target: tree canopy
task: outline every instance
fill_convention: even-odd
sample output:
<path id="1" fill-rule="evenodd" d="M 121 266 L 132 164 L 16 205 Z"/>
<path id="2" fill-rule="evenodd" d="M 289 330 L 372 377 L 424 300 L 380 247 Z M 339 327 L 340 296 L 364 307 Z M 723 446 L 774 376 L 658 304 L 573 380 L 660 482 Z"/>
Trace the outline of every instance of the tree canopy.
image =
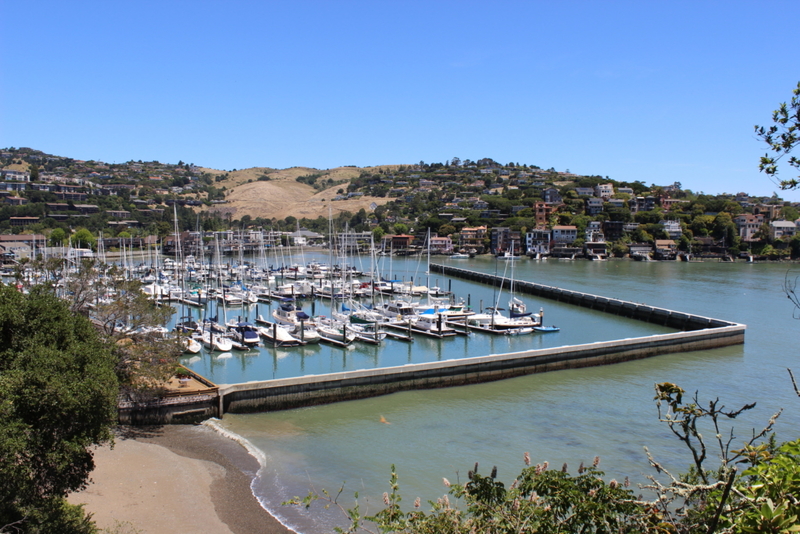
<path id="1" fill-rule="evenodd" d="M 777 177 L 778 173 L 778 161 L 793 150 L 800 142 L 800 81 L 793 91 L 793 97 L 788 105 L 784 102 L 773 113 L 772 119 L 774 124 L 767 128 L 756 125 L 755 132 L 768 146 L 773 155 L 765 154 L 760 161 L 759 169 L 770 176 Z M 799 177 L 780 180 L 779 184 L 783 190 L 796 189 L 800 184 Z M 790 156 L 787 163 L 796 170 L 800 170 L 800 159 L 794 156 Z"/>
<path id="2" fill-rule="evenodd" d="M 65 498 L 68 493 L 84 488 L 94 464 L 90 446 L 112 440 L 111 429 L 116 421 L 117 378 L 115 372 L 116 360 L 110 349 L 87 318 L 71 313 L 66 303 L 42 286 L 33 287 L 28 295 L 8 286 L 0 285 L 0 481 L 0 531 L 29 532 L 91 532 L 93 527 L 79 508 L 67 504 Z"/>

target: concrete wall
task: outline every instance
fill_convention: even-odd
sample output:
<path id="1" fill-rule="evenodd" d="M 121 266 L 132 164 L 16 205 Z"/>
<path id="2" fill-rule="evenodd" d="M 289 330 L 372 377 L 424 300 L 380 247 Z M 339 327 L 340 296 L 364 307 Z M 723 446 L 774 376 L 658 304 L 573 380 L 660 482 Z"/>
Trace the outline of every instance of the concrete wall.
<path id="1" fill-rule="evenodd" d="M 515 291 L 597 310 L 682 330 L 695 330 L 728 326 L 734 324 L 727 321 L 704 317 L 647 305 L 616 299 L 525 281 L 514 281 Z M 437 264 L 430 264 L 430 271 L 479 282 L 499 287 L 504 277 Z"/>
<path id="2" fill-rule="evenodd" d="M 130 424 L 155 424 L 193 422 L 227 412 L 236 413 L 279 410 L 382 395 L 405 390 L 458 386 L 556 370 L 611 364 L 665 354 L 709 349 L 744 343 L 745 325 L 594 295 L 528 282 L 514 282 L 517 291 L 671 327 L 682 331 L 667 334 L 478 357 L 384 368 L 237 384 L 221 387 L 218 393 L 168 399 L 145 406 L 120 405 L 120 422 Z M 432 271 L 498 286 L 503 277 L 432 264 Z"/>
<path id="3" fill-rule="evenodd" d="M 743 343 L 746 326 L 728 323 L 728 326 L 684 332 L 513 353 L 358 371 L 247 383 L 220 387 L 223 412 L 241 413 L 259 411 L 272 411 L 387 394 L 407 390 L 457 386 L 555 370 L 610 364 L 670 353 L 709 349 Z"/>
<path id="4" fill-rule="evenodd" d="M 220 397 L 218 392 L 208 394 L 188 395 L 162 399 L 158 401 L 143 403 L 123 402 L 118 405 L 118 419 L 120 424 L 127 425 L 150 425 L 195 423 L 214 417 L 220 417 Z"/>

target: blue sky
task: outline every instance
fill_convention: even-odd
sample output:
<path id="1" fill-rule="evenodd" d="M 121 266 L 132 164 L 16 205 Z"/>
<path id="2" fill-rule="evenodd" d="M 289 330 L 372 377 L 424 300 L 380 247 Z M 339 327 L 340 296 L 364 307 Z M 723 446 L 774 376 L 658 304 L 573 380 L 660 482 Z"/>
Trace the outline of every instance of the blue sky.
<path id="1" fill-rule="evenodd" d="M 796 25 L 800 17 L 800 2 L 602 1 L 522 2 L 418 1 L 74 1 L 0 0 L 0 147 L 30 147 L 58 155 L 111 162 L 135 160 L 182 161 L 225 170 L 256 166 L 329 168 L 345 165 L 361 166 L 485 158 L 662 185 L 677 181 L 695 192 L 771 195 L 778 187 L 757 169 L 766 147 L 753 134 L 754 124 L 768 125 L 779 102 L 788 101 L 800 78 Z M 800 192 L 778 192 L 784 199 L 800 201 Z"/>

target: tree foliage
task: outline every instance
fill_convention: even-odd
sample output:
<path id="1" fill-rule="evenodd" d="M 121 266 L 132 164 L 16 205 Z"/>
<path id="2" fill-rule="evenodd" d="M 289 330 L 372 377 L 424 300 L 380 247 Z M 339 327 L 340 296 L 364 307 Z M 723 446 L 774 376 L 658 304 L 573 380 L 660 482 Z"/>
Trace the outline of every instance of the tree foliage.
<path id="1" fill-rule="evenodd" d="M 756 135 L 766 143 L 773 154 L 766 153 L 760 160 L 759 170 L 775 178 L 778 174 L 778 161 L 792 151 L 800 142 L 800 81 L 793 91 L 793 97 L 788 105 L 784 102 L 773 113 L 772 119 L 774 124 L 767 128 L 756 125 L 755 129 Z M 796 178 L 791 178 L 779 181 L 780 187 L 785 190 L 797 188 L 800 184 L 800 175 Z M 800 159 L 794 156 L 790 156 L 787 162 L 790 166 L 795 168 L 795 172 L 800 169 Z"/>
<path id="2" fill-rule="evenodd" d="M 116 420 L 117 381 L 114 370 L 116 362 L 110 346 L 102 341 L 95 328 L 85 317 L 71 313 L 67 305 L 43 286 L 33 287 L 27 296 L 8 286 L 0 286 L 0 481 L 0 532 L 89 532 L 93 528 L 80 509 L 67 504 L 64 499 L 68 493 L 84 488 L 94 464 L 90 446 L 111 440 L 111 429 Z"/>

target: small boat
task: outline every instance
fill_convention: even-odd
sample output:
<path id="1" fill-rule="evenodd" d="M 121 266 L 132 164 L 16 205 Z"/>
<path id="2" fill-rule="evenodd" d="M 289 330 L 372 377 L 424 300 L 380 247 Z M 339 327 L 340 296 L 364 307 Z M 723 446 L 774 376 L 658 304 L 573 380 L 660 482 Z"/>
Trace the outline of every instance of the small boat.
<path id="1" fill-rule="evenodd" d="M 302 310 L 294 305 L 294 299 L 290 298 L 283 298 L 278 309 L 275 309 L 272 314 L 274 318 L 278 323 L 291 326 L 295 326 L 300 325 L 301 322 L 310 320 L 311 318 Z"/>
<path id="2" fill-rule="evenodd" d="M 547 333 L 556 332 L 560 331 L 560 328 L 556 326 L 552 325 L 550 326 L 534 326 L 533 329 L 535 332 L 542 333 Z"/>
<path id="3" fill-rule="evenodd" d="M 201 351 L 202 347 L 201 343 L 195 339 L 191 337 L 183 337 L 181 341 L 183 348 L 183 353 L 193 354 L 197 354 Z"/>
<path id="4" fill-rule="evenodd" d="M 254 325 L 248 322 L 243 321 L 241 322 L 232 321 L 227 324 L 229 332 L 233 340 L 246 347 L 254 347 L 259 345 L 260 341 L 259 333 Z"/>
<path id="5" fill-rule="evenodd" d="M 257 331 L 265 340 L 267 345 L 278 346 L 296 346 L 305 344 L 307 341 L 302 341 L 291 334 L 283 327 L 276 323 L 271 323 L 267 321 L 261 321 L 266 326 L 261 326 L 257 327 Z"/>
<path id="6" fill-rule="evenodd" d="M 499 255 L 498 254 L 497 259 L 502 260 L 519 260 L 520 256 L 519 255 L 515 255 L 512 251 L 507 251 L 502 254 L 503 255 Z"/>
<path id="7" fill-rule="evenodd" d="M 452 259 L 469 259 L 470 255 L 466 253 L 457 253 L 450 255 L 451 260 Z"/>
<path id="8" fill-rule="evenodd" d="M 221 352 L 228 352 L 234 347 L 231 339 L 221 335 L 213 333 L 205 329 L 201 334 L 202 344 L 209 350 Z"/>

